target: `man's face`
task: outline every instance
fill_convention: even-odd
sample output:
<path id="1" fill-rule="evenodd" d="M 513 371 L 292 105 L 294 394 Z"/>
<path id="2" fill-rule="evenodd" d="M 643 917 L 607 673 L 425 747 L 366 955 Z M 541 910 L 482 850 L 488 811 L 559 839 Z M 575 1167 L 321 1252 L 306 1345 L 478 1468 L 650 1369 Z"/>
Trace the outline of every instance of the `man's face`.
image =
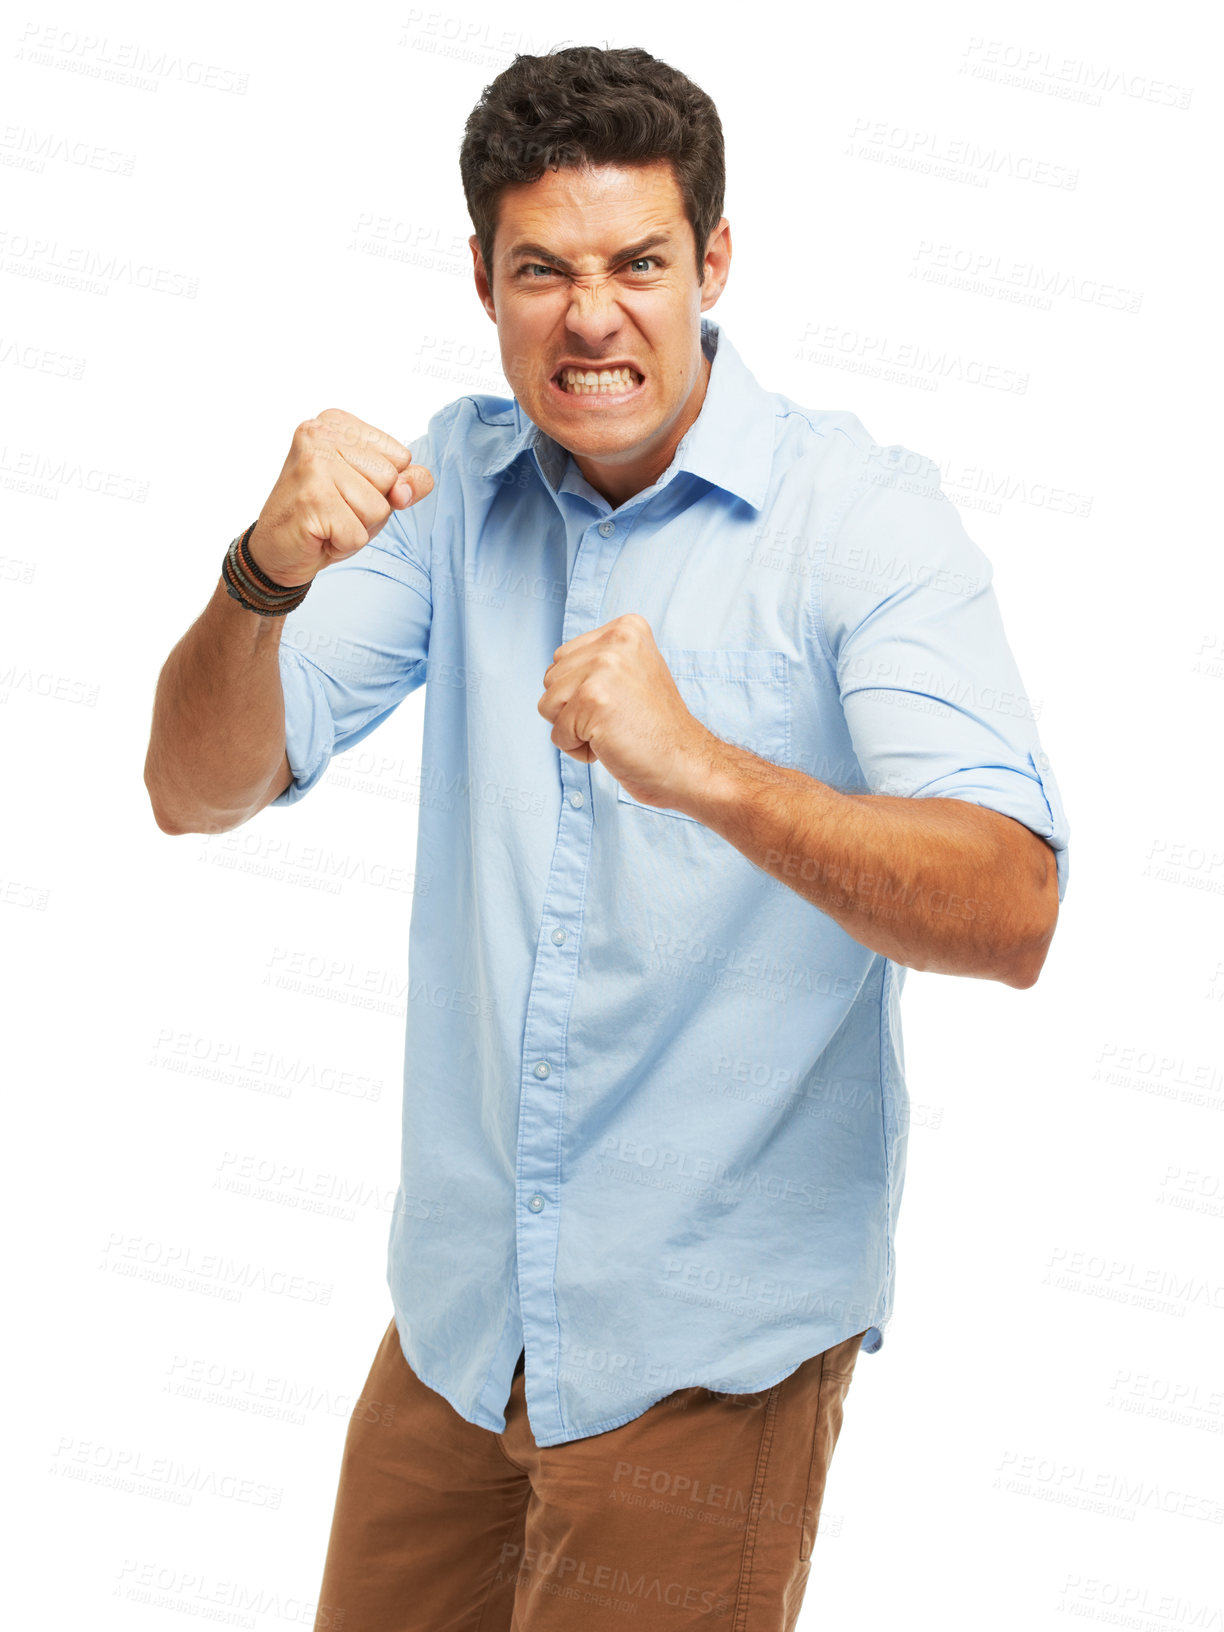
<path id="1" fill-rule="evenodd" d="M 615 506 L 653 483 L 671 462 L 676 446 L 700 410 L 710 369 L 700 347 L 700 314 L 714 305 L 726 281 L 731 251 L 729 226 L 723 216 L 707 244 L 705 283 L 698 283 L 692 231 L 670 163 L 549 170 L 536 182 L 506 189 L 500 197 L 491 287 L 474 234 L 471 239 L 477 290 L 498 331 L 503 370 L 515 396 L 531 419 L 573 454 L 585 478 Z M 583 373 L 626 369 L 599 385 L 582 385 Z"/>

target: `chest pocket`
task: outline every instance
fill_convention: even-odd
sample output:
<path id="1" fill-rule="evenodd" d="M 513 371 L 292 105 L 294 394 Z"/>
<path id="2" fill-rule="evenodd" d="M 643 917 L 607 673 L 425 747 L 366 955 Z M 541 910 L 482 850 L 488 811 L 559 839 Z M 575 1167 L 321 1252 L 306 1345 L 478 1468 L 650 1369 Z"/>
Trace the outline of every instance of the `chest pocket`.
<path id="1" fill-rule="evenodd" d="M 659 647 L 687 708 L 700 722 L 721 739 L 748 750 L 773 763 L 790 764 L 790 679 L 787 653 L 762 649 L 698 649 Z M 636 800 L 618 783 L 617 800 L 653 816 L 697 821 L 686 813 Z"/>

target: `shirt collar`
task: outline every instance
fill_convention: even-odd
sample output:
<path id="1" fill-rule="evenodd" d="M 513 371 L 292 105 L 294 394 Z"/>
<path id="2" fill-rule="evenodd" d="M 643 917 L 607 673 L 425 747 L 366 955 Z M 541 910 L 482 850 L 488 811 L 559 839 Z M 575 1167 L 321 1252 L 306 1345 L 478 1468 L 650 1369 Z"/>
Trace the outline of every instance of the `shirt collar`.
<path id="1" fill-rule="evenodd" d="M 773 450 L 775 409 L 772 397 L 759 386 L 718 323 L 704 315 L 701 320 L 701 348 L 711 360 L 710 376 L 699 414 L 677 447 L 671 466 L 658 480 L 663 485 L 682 469 L 700 477 L 760 509 L 764 504 L 768 489 Z M 486 471 L 490 477 L 499 474 L 519 456 L 534 449 L 542 472 L 556 491 L 567 464 L 568 451 L 533 422 L 514 399 L 516 433 Z"/>

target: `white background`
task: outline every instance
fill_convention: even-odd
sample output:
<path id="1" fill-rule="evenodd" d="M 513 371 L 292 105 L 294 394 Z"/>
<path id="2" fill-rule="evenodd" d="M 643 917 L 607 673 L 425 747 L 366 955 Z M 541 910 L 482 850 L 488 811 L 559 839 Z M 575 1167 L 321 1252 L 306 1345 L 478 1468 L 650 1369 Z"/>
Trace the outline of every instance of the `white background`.
<path id="1" fill-rule="evenodd" d="M 176 1628 L 203 1616 L 262 1631 L 312 1622 L 346 1422 L 390 1313 L 383 1271 L 398 1148 L 402 1023 L 421 692 L 371 737 L 377 794 L 345 787 L 342 758 L 310 798 L 218 839 L 160 834 L 140 777 L 157 670 L 211 593 L 225 546 L 261 509 L 301 418 L 338 405 L 410 442 L 438 407 L 469 390 L 506 391 L 491 325 L 472 288 L 456 150 L 469 107 L 514 53 L 568 43 L 639 44 L 683 69 L 715 98 L 725 126 L 734 268 L 715 315 L 761 383 L 810 406 L 853 409 L 875 437 L 931 455 L 994 572 L 1007 629 L 1071 818 L 1071 881 L 1054 945 L 1036 988 L 911 973 L 904 1000 L 912 1125 L 894 1317 L 878 1355 L 859 1355 L 800 1625 L 904 1626 L 928 1612 L 952 1628 L 1218 1625 L 1224 1508 L 1224 1069 L 1219 901 L 1224 879 L 1218 772 L 1224 641 L 1217 506 L 1206 501 L 1218 451 L 1216 66 L 1200 8 L 970 4 L 727 10 L 623 3 L 589 36 L 572 8 L 464 3 L 457 12 L 375 4 L 306 15 L 227 3 L 186 13 L 123 5 L 17 10 L 3 26 L 0 281 L 0 712 L 10 784 L 0 881 L 7 1006 L 9 1489 L 19 1504 L 6 1613 L 13 1624 Z"/>

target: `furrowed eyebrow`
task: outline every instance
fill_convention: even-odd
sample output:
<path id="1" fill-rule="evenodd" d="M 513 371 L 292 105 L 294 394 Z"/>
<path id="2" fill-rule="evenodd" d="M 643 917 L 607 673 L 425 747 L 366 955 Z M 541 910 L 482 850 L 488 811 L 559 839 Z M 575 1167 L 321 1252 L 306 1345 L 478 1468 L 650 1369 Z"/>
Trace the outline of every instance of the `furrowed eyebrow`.
<path id="1" fill-rule="evenodd" d="M 523 243 L 513 246 L 506 259 L 513 261 L 528 257 L 566 270 L 570 270 L 570 263 L 541 246 L 533 243 Z M 637 258 L 654 247 L 670 247 L 672 240 L 669 234 L 656 234 L 634 245 L 629 246 L 616 253 L 608 262 L 609 266 L 619 265 L 624 261 Z"/>

